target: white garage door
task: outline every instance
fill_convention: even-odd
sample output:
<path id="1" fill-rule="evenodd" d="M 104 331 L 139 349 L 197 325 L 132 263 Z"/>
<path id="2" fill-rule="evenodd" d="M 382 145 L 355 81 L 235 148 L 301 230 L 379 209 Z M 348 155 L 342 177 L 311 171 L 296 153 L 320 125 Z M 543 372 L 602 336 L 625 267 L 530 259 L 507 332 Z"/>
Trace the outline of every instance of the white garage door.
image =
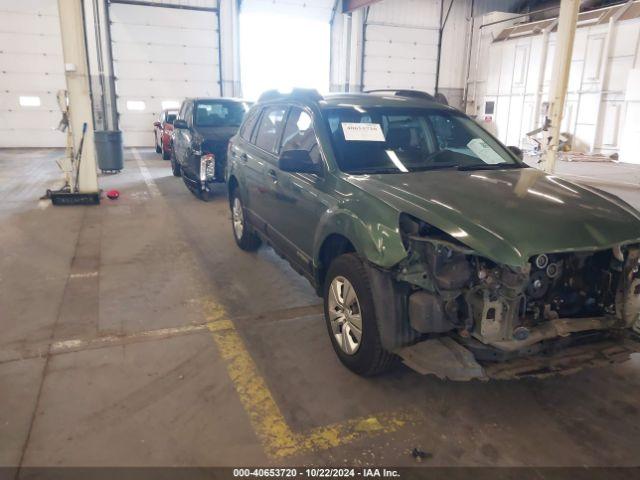
<path id="1" fill-rule="evenodd" d="M 441 2 L 414 0 L 395 0 L 394 2 L 384 1 L 372 5 L 367 16 L 365 31 L 363 89 L 407 88 L 433 92 L 435 87 L 435 80 L 439 21 Z"/>
<path id="2" fill-rule="evenodd" d="M 435 79 L 437 60 L 437 50 L 438 34 L 436 30 L 422 28 L 368 24 L 365 31 L 364 90 L 373 89 L 406 88 L 432 92 L 435 87 Z"/>
<path id="3" fill-rule="evenodd" d="M 65 146 L 66 135 L 56 130 L 61 116 L 56 99 L 56 92 L 65 88 L 64 71 L 57 2 L 49 0 L 32 0 L 10 1 L 2 0 L 0 7 L 0 147 L 38 147 Z"/>
<path id="4" fill-rule="evenodd" d="M 119 127 L 123 132 L 124 146 L 151 146 L 153 142 L 153 122 L 162 109 L 176 107 L 186 97 L 219 97 L 220 93 L 218 17 L 216 11 L 182 9 L 141 5 L 122 4 L 111 2 L 110 7 L 111 31 L 118 111 L 120 115 Z"/>

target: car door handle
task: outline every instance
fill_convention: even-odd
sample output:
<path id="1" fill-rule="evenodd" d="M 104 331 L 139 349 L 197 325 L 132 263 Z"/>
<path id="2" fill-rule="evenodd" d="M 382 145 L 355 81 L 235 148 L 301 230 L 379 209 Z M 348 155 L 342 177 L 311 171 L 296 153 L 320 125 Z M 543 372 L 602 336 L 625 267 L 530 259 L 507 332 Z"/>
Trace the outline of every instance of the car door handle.
<path id="1" fill-rule="evenodd" d="M 246 153 L 242 153 L 240 156 L 240 159 L 245 162 L 249 161 L 248 160 L 248 155 Z"/>
<path id="2" fill-rule="evenodd" d="M 277 182 L 277 180 L 278 180 L 276 171 L 273 169 L 269 169 L 267 173 L 271 177 L 272 181 Z"/>

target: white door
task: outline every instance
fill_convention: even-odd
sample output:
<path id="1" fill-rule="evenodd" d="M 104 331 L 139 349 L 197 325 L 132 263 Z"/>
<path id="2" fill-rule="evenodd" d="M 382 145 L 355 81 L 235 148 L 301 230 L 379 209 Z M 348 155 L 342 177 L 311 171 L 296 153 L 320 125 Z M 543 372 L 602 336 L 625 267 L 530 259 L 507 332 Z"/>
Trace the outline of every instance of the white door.
<path id="1" fill-rule="evenodd" d="M 0 147 L 64 147 L 66 142 L 66 135 L 56 129 L 61 118 L 56 98 L 57 91 L 65 89 L 64 67 L 57 2 L 49 0 L 0 1 Z"/>
<path id="2" fill-rule="evenodd" d="M 220 97 L 218 16 L 216 11 L 192 10 L 151 6 L 110 3 L 111 32 L 119 124 L 125 146 L 153 146 L 153 122 L 163 108 L 177 108 L 184 97 Z"/>

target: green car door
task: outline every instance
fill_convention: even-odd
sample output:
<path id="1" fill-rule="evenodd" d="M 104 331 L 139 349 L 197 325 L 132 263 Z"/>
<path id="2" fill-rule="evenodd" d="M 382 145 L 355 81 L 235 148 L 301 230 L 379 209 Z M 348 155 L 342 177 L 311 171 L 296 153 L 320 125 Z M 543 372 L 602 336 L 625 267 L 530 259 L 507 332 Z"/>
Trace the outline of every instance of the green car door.
<path id="1" fill-rule="evenodd" d="M 267 175 L 268 167 L 277 161 L 277 149 L 287 111 L 287 107 L 283 105 L 273 105 L 264 108 L 250 142 L 246 143 L 241 159 L 244 165 L 245 179 L 246 188 L 248 197 L 245 202 L 245 206 L 249 211 L 251 223 L 260 231 L 266 232 L 267 228 L 269 212 L 269 204 L 267 198 L 269 190 Z"/>
<path id="2" fill-rule="evenodd" d="M 330 205 L 330 198 L 325 192 L 325 178 L 323 174 L 283 172 L 278 166 L 278 162 L 275 158 L 268 164 L 265 178 L 268 216 L 267 220 L 274 231 L 271 235 L 280 248 L 296 263 L 308 271 L 312 264 L 315 231 L 322 215 Z M 313 162 L 321 166 L 324 172 L 323 159 L 316 137 L 312 117 L 309 112 L 298 106 L 292 106 L 289 111 L 279 150 L 279 155 L 288 150 L 303 150 L 308 152 Z"/>

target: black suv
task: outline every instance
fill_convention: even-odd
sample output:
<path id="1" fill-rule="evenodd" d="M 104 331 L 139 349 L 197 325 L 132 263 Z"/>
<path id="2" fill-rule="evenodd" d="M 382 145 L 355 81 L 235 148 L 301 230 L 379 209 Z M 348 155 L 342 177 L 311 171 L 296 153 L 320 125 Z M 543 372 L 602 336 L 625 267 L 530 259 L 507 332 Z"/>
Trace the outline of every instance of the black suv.
<path id="1" fill-rule="evenodd" d="M 174 123 L 174 132 L 172 137 L 171 162 L 173 174 L 182 177 L 188 188 L 201 199 L 207 200 L 211 193 L 212 183 L 225 182 L 226 152 L 229 140 L 237 131 L 250 104 L 242 100 L 222 98 L 190 98 L 184 100 Z"/>

